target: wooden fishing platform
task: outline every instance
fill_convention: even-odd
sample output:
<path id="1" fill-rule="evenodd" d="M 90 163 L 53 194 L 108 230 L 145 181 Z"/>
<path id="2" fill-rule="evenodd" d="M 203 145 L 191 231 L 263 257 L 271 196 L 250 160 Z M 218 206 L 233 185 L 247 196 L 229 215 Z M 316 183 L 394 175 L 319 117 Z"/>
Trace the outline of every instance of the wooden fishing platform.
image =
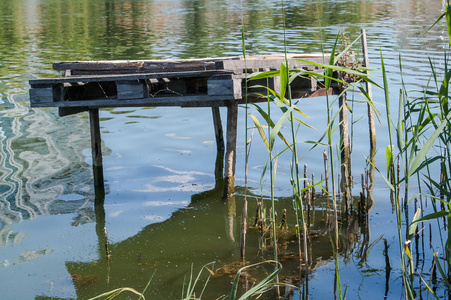
<path id="1" fill-rule="evenodd" d="M 281 63 L 285 62 L 285 55 L 269 55 L 265 56 L 237 57 L 210 58 L 181 60 L 95 61 L 55 62 L 53 68 L 62 73 L 62 77 L 36 79 L 30 80 L 30 103 L 33 108 L 58 107 L 60 117 L 89 110 L 90 118 L 94 179 L 96 191 L 104 191 L 104 185 L 99 118 L 99 109 L 109 107 L 143 107 L 148 106 L 211 107 L 218 151 L 225 151 L 219 107 L 227 107 L 227 130 L 224 180 L 224 196 L 229 196 L 234 193 L 238 104 L 245 103 L 246 82 L 249 87 L 256 85 L 268 86 L 276 91 L 280 91 L 280 77 L 248 81 L 245 75 L 257 72 L 279 70 Z M 317 96 L 326 94 L 315 77 L 303 76 L 295 79 L 291 85 L 293 98 Z M 297 59 L 326 64 L 330 58 L 326 55 L 305 54 L 303 55 L 288 55 L 290 68 L 321 73 L 325 71 L 320 67 L 297 60 Z M 266 94 L 265 90 L 248 88 L 247 102 L 257 102 L 266 101 L 265 97 L 258 96 L 258 92 Z"/>

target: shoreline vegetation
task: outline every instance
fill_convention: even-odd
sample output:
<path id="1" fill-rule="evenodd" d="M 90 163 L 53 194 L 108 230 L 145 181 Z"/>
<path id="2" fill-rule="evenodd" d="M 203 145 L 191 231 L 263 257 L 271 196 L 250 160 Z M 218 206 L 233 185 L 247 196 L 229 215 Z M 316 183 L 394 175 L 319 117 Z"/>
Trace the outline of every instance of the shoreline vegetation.
<path id="1" fill-rule="evenodd" d="M 451 246 L 451 159 L 449 151 L 451 140 L 451 112 L 449 102 L 451 74 L 448 50 L 443 55 L 442 65 L 438 68 L 430 58 L 431 73 L 424 90 L 410 91 L 404 83 L 396 100 L 391 99 L 384 59 L 384 54 L 381 49 L 381 67 L 382 85 L 377 84 L 369 74 L 368 62 L 347 62 L 347 54 L 365 35 L 364 31 L 362 36 L 349 44 L 343 34 L 338 36 L 328 62 L 317 66 L 326 67 L 326 73 L 322 74 L 290 69 L 288 57 L 278 71 L 249 74 L 249 86 L 245 88 L 263 90 L 260 95 L 267 98 L 267 105 L 246 105 L 245 170 L 244 204 L 241 231 L 241 261 L 216 269 L 213 262 L 203 266 L 196 276 L 193 267 L 182 290 L 182 299 L 201 299 L 208 284 L 221 271 L 233 276 L 233 284 L 229 295 L 225 295 L 223 299 L 247 299 L 266 293 L 277 299 L 288 290 L 291 297 L 296 289 L 299 299 L 309 299 L 309 275 L 315 268 L 311 259 L 312 251 L 311 238 L 317 233 L 310 228 L 312 211 L 316 201 L 323 201 L 330 230 L 328 234 L 334 255 L 334 299 L 354 298 L 347 294 L 347 285 L 340 280 L 341 252 L 346 247 L 345 237 L 351 222 L 367 223 L 372 203 L 372 187 L 376 176 L 382 178 L 390 190 L 390 198 L 395 215 L 400 261 L 389 261 L 387 240 L 380 236 L 371 241 L 369 236 L 364 237 L 361 252 L 362 262 L 371 247 L 378 242 L 384 242 L 385 270 L 387 284 L 393 269 L 400 269 L 404 293 L 401 297 L 409 300 L 427 297 L 439 299 L 450 295 L 451 287 Z M 385 170 L 377 169 L 375 161 L 375 140 L 370 147 L 366 168 L 360 176 L 361 192 L 357 197 L 350 191 L 355 184 L 350 170 L 351 160 L 349 137 L 343 134 L 350 128 L 343 128 L 352 113 L 352 108 L 346 98 L 347 94 L 358 93 L 374 116 L 381 123 L 380 113 L 373 105 L 370 85 L 384 91 L 389 144 L 385 146 L 386 155 Z M 325 172 L 319 180 L 307 175 L 307 165 L 303 163 L 297 148 L 302 130 L 308 124 L 302 120 L 306 117 L 291 94 L 290 85 L 296 78 L 308 76 L 320 79 L 326 92 L 327 110 L 327 128 L 320 140 L 311 143 L 311 150 L 324 150 L 323 159 Z M 252 142 L 260 137 L 269 153 L 261 178 L 269 178 L 270 201 L 257 200 L 254 223 L 248 211 L 247 171 Z M 276 199 L 274 186 L 280 154 L 285 152 L 291 153 L 291 184 L 293 188 L 292 208 L 287 207 L 281 216 L 277 216 L 275 206 Z M 261 251 L 272 251 L 274 257 L 256 264 L 249 264 L 246 260 L 246 237 L 249 231 L 258 232 L 261 243 Z M 289 282 L 282 280 L 284 248 L 283 243 L 289 234 L 289 241 L 297 250 L 296 258 L 299 262 L 297 280 Z M 130 288 L 122 288 L 100 295 L 91 299 L 110 299 L 123 292 L 131 292 L 143 299 L 145 291 L 139 292 Z M 429 275 L 416 271 L 419 258 L 431 254 L 433 262 Z M 430 28 L 445 20 L 451 42 L 451 5 L 447 0 L 445 11 Z M 280 77 L 280 92 L 263 85 L 254 85 L 253 81 L 267 80 L 272 77 Z M 258 281 L 246 280 L 251 278 L 251 270 L 261 270 L 261 264 L 273 266 L 265 269 L 267 276 Z M 244 28 L 242 24 L 242 39 L 243 55 L 246 60 L 246 42 Z M 295 224 L 288 227 L 286 214 L 294 214 Z M 431 226 L 438 226 L 439 236 L 432 236 Z M 437 239 L 441 249 L 434 248 L 429 240 Z M 398 115 L 393 115 L 390 109 L 392 105 L 398 106 Z M 430 250 L 417 246 L 429 242 Z M 284 48 L 287 55 L 287 39 L 284 35 Z M 399 67 L 402 75 L 402 56 L 399 57 Z M 340 140 L 336 141 L 336 132 L 340 132 Z M 336 96 L 330 94 L 330 89 L 334 89 Z M 278 120 L 273 119 L 273 115 L 280 116 Z M 425 232 L 429 227 L 429 237 Z"/>

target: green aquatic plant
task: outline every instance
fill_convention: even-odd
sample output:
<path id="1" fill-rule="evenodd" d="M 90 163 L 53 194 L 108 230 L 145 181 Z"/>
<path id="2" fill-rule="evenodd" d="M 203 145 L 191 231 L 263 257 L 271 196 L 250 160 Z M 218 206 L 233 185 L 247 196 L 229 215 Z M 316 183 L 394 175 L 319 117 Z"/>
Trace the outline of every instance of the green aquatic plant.
<path id="1" fill-rule="evenodd" d="M 157 271 L 155 271 L 149 280 L 145 288 L 144 288 L 142 292 L 139 292 L 132 288 L 126 287 L 119 288 L 106 292 L 94 297 L 89 299 L 90 300 L 104 299 L 105 300 L 113 299 L 121 294 L 125 292 L 128 292 L 136 295 L 139 296 L 138 300 L 145 300 L 144 292 L 145 294 L 145 292 L 149 286 L 156 272 Z"/>
<path id="2" fill-rule="evenodd" d="M 193 276 L 193 266 L 191 266 L 191 269 L 189 281 L 187 284 L 183 286 L 182 295 L 182 300 L 201 299 L 210 279 L 212 275 L 212 271 L 207 267 L 211 266 L 210 267 L 212 270 L 215 263 L 216 262 L 210 262 L 202 267 L 195 278 Z M 197 286 L 200 281 L 200 278 L 203 272 L 203 271 L 207 271 L 209 275 L 205 281 L 204 285 L 202 286 L 202 290 L 200 291 L 199 296 L 196 296 L 195 291 L 195 290 Z M 185 289 L 186 286 L 186 291 Z"/>
<path id="3" fill-rule="evenodd" d="M 269 261 L 262 262 L 247 266 L 243 267 L 239 269 L 234 279 L 230 295 L 229 300 L 244 300 L 249 298 L 253 296 L 259 296 L 264 293 L 271 289 L 272 287 L 280 285 L 277 281 L 277 277 L 282 269 L 282 265 L 278 262 L 269 260 Z M 255 267 L 262 264 L 266 264 L 268 263 L 273 263 L 277 265 L 277 268 L 270 274 L 243 294 L 241 297 L 237 298 L 237 290 L 239 283 L 240 276 L 243 271 L 249 268 Z"/>

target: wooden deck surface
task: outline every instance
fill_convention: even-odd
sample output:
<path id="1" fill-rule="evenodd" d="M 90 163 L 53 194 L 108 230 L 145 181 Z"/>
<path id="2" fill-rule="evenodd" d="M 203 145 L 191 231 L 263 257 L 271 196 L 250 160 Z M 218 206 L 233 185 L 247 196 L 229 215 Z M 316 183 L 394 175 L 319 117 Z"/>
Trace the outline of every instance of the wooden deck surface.
<path id="1" fill-rule="evenodd" d="M 29 81 L 31 87 L 30 92 L 30 101 L 31 107 L 79 108 L 74 112 L 91 108 L 135 106 L 173 106 L 190 107 L 227 106 L 230 101 L 241 103 L 244 98 L 245 85 L 267 85 L 276 91 L 280 89 L 279 77 L 274 77 L 258 81 L 247 82 L 246 74 L 258 72 L 279 70 L 281 63 L 285 62 L 285 57 L 281 55 L 270 55 L 266 56 L 250 56 L 245 60 L 241 57 L 212 58 L 181 60 L 104 61 L 91 61 L 57 62 L 53 64 L 54 69 L 61 72 L 63 76 L 54 78 L 33 79 Z M 317 63 L 328 62 L 328 56 L 308 54 L 309 55 L 289 55 L 290 68 L 321 73 L 324 70 L 320 67 L 297 60 L 302 59 Z M 294 94 L 298 97 L 309 97 L 320 88 L 316 79 L 306 76 L 297 78 L 291 86 Z M 262 101 L 256 94 L 257 90 L 248 88 L 248 101 L 255 102 Z"/>

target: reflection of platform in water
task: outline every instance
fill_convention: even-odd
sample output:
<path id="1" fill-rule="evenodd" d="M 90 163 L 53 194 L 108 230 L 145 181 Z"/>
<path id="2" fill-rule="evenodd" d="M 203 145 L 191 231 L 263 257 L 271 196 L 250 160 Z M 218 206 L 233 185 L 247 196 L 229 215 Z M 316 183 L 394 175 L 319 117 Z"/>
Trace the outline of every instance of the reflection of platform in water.
<path id="1" fill-rule="evenodd" d="M 123 241 L 110 244 L 111 262 L 106 261 L 103 230 L 105 222 L 101 209 L 95 211 L 98 217 L 97 222 L 99 258 L 88 262 L 66 262 L 66 268 L 72 277 L 78 298 L 90 298 L 102 292 L 125 286 L 142 291 L 148 282 L 152 278 L 146 297 L 158 299 L 173 299 L 178 297 L 193 267 L 195 277 L 202 266 L 216 260 L 213 270 L 215 274 L 208 284 L 203 298 L 215 299 L 230 291 L 230 283 L 237 270 L 224 270 L 239 260 L 240 224 L 244 197 L 240 196 L 243 191 L 241 187 L 237 187 L 237 195 L 224 202 L 219 200 L 222 194 L 221 178 L 217 178 L 217 183 L 214 189 L 192 196 L 191 203 L 185 208 L 178 210 L 169 218 L 161 222 L 148 225 L 137 234 Z M 327 198 L 316 195 L 315 204 L 308 212 L 310 221 L 309 233 L 311 270 L 331 261 L 333 254 L 330 237 L 334 229 L 331 214 L 327 207 Z M 279 232 L 279 258 L 283 266 L 281 277 L 295 284 L 303 280 L 299 267 L 298 248 L 294 227 L 296 223 L 294 213 L 290 208 L 292 204 L 292 198 L 278 198 L 276 202 L 276 211 L 281 215 L 283 208 L 288 210 L 288 224 L 290 228 Z M 364 253 L 369 237 L 369 229 L 365 220 L 353 212 L 340 220 L 343 225 L 341 252 L 346 258 L 346 253 L 357 251 Z M 262 237 L 256 227 L 248 228 L 246 248 L 246 259 L 253 263 L 273 257 L 271 242 L 266 241 L 266 248 L 261 245 Z M 265 271 L 270 271 L 271 266 L 265 270 L 260 268 L 250 273 L 249 280 L 260 280 Z M 256 201 L 249 201 L 249 212 L 256 212 Z M 270 200 L 264 199 L 265 207 L 270 206 Z M 258 195 L 248 195 L 248 199 L 257 199 Z M 273 294 L 270 298 L 263 297 L 260 299 L 275 299 Z M 266 240 L 272 240 L 268 235 Z"/>
<path id="2" fill-rule="evenodd" d="M 157 222 L 147 225 L 138 233 L 122 241 L 109 244 L 110 262 L 106 259 L 104 227 L 107 222 L 104 208 L 100 201 L 96 201 L 96 230 L 98 238 L 98 258 L 91 261 L 67 261 L 66 267 L 72 279 L 78 299 L 92 298 L 102 292 L 125 286 L 143 291 L 151 278 L 150 287 L 144 296 L 157 299 L 177 299 L 193 267 L 195 277 L 203 265 L 215 261 L 214 267 L 209 265 L 214 274 L 208 283 L 202 298 L 215 299 L 230 291 L 232 278 L 237 273 L 236 262 L 240 260 L 240 227 L 244 196 L 244 188 L 238 186 L 236 195 L 225 201 L 218 201 L 222 196 L 223 186 L 222 169 L 223 159 L 222 154 L 218 153 L 215 169 L 215 185 L 213 189 L 192 195 L 189 205 L 172 213 L 170 217 L 161 222 Z M 331 261 L 333 254 L 330 236 L 334 230 L 333 214 L 328 206 L 331 200 L 316 193 L 306 211 L 309 227 L 309 252 L 310 270 L 314 270 L 322 265 Z M 296 217 L 292 207 L 292 198 L 281 197 L 275 201 L 275 209 L 281 216 L 284 209 L 288 210 L 287 217 L 288 229 L 281 229 L 278 233 L 278 243 L 279 259 L 283 266 L 281 281 L 297 285 L 304 280 L 303 275 L 299 268 L 299 258 L 297 237 L 295 231 Z M 340 214 L 340 254 L 346 257 L 355 251 L 363 261 L 367 255 L 369 238 L 368 215 L 351 209 L 348 213 Z M 264 239 L 257 227 L 253 226 L 254 214 L 249 215 L 250 227 L 247 232 L 246 258 L 251 264 L 273 258 L 272 240 L 268 232 Z M 268 211 L 271 205 L 270 200 L 254 194 L 247 194 L 248 211 L 253 214 L 257 207 L 256 199 L 263 202 Z M 272 272 L 273 265 L 268 265 L 266 269 L 260 266 L 249 273 L 249 282 L 261 280 L 265 272 Z M 118 223 L 118 227 L 110 224 L 108 235 L 124 225 Z M 274 294 L 260 299 L 275 299 Z M 201 281 L 210 273 L 204 271 Z M 293 292 L 288 289 L 287 293 Z"/>
<path id="3" fill-rule="evenodd" d="M 281 89 L 280 76 L 270 76 L 256 80 L 248 81 L 249 74 L 257 72 L 278 71 L 288 58 L 290 69 L 294 69 L 299 74 L 290 82 L 293 98 L 316 96 L 326 94 L 315 76 L 310 76 L 308 72 L 323 73 L 325 69 L 319 65 L 329 61 L 328 55 L 319 54 L 287 55 L 250 56 L 245 60 L 241 57 L 210 58 L 182 60 L 105 61 L 77 62 L 62 62 L 54 64 L 54 69 L 64 72 L 64 77 L 30 80 L 30 101 L 32 107 L 58 107 L 61 116 L 86 111 L 90 111 L 94 176 L 95 186 L 101 191 L 103 184 L 103 173 L 100 140 L 98 109 L 108 107 L 155 106 L 212 107 L 213 117 L 218 150 L 223 152 L 224 144 L 219 107 L 227 107 L 227 136 L 224 179 L 224 196 L 229 196 L 234 192 L 236 151 L 237 107 L 239 103 L 266 101 L 266 88 L 246 88 L 253 86 L 266 86 L 278 93 Z"/>

